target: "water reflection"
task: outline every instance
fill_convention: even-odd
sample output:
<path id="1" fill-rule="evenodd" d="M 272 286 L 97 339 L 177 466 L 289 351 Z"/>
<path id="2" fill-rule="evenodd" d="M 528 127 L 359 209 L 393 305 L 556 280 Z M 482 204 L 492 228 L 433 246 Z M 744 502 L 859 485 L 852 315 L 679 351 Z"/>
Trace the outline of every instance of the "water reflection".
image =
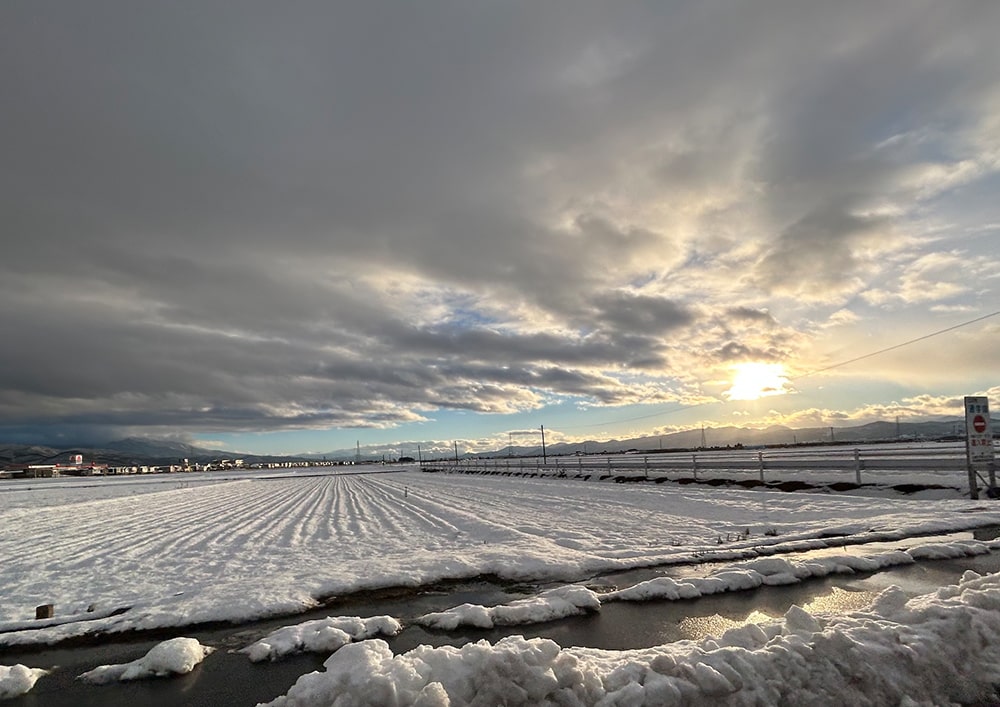
<path id="1" fill-rule="evenodd" d="M 781 614 L 772 614 L 755 609 L 742 618 L 716 614 L 703 616 L 686 617 L 678 622 L 678 627 L 684 638 L 698 639 L 710 636 L 717 637 L 722 635 L 725 631 L 751 624 L 765 624 L 780 620 Z M 824 613 L 845 613 L 867 608 L 877 596 L 877 592 L 844 590 L 838 587 L 830 587 L 828 592 L 815 597 L 801 606 L 811 614 Z"/>
<path id="2" fill-rule="evenodd" d="M 802 607 L 811 614 L 820 613 L 846 613 L 861 610 L 869 607 L 874 600 L 878 596 L 878 592 L 864 591 L 853 591 L 842 589 L 838 587 L 832 587 L 830 593 L 816 597 Z"/>
<path id="3" fill-rule="evenodd" d="M 717 614 L 709 616 L 688 617 L 679 622 L 679 628 L 686 639 L 698 639 L 709 636 L 721 636 L 725 631 L 751 624 L 765 624 L 774 622 L 777 618 L 756 610 L 741 620 L 736 620 L 724 617 Z"/>

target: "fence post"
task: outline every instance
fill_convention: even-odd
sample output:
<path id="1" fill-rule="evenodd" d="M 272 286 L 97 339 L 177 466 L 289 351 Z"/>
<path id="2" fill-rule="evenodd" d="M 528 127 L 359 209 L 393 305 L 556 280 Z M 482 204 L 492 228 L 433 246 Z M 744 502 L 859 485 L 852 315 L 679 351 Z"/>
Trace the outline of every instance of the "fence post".
<path id="1" fill-rule="evenodd" d="M 862 484 L 861 473 L 863 466 L 862 462 L 860 458 L 860 450 L 857 448 L 855 448 L 854 453 L 855 462 L 856 482 L 859 486 Z"/>
<path id="2" fill-rule="evenodd" d="M 692 463 L 693 477 L 696 482 L 698 478 L 698 472 L 697 455 L 692 453 Z"/>
<path id="3" fill-rule="evenodd" d="M 578 457 L 578 465 L 579 473 L 583 474 L 582 473 L 582 457 Z"/>
<path id="4" fill-rule="evenodd" d="M 765 466 L 763 458 L 763 452 L 759 450 L 758 455 L 759 478 L 762 483 L 764 482 L 764 470 Z"/>
<path id="5" fill-rule="evenodd" d="M 644 456 L 644 475 L 647 480 L 649 476 L 649 469 L 648 456 Z"/>

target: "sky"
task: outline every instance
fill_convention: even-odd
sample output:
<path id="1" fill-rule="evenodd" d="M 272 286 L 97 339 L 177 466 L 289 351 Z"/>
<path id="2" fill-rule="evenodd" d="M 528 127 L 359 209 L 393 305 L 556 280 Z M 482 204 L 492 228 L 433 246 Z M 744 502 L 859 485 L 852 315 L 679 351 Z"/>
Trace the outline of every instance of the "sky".
<path id="1" fill-rule="evenodd" d="M 549 441 L 622 438 L 703 425 L 841 426 L 881 419 L 960 416 L 962 395 L 985 394 L 1000 407 L 1000 44 L 1000 5 L 990 2 L 565 2 L 279 3 L 8 0 L 0 5 L 0 145 L 0 211 L 4 236 L 0 273 L 0 441 L 54 444 L 147 436 L 257 453 L 317 452 L 381 444 L 487 450 L 534 438 L 543 424 Z M 848 364 L 844 362 L 963 324 L 959 328 Z"/>

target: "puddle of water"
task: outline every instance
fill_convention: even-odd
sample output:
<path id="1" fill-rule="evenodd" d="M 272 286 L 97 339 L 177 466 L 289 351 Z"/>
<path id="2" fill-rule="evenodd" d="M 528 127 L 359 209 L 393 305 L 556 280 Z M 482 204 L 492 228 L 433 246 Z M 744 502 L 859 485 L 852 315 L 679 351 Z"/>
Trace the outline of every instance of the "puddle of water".
<path id="1" fill-rule="evenodd" d="M 988 541 L 1000 538 L 1000 526 L 992 526 L 988 527 L 977 529 L 972 532 L 974 539 L 982 541 Z"/>

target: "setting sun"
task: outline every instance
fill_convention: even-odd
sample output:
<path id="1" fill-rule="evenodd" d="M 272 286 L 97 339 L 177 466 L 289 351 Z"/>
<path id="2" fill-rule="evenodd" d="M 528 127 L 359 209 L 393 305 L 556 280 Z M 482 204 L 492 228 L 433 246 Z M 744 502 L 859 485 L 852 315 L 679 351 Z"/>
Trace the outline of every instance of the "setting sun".
<path id="1" fill-rule="evenodd" d="M 789 392 L 787 386 L 788 380 L 783 365 L 775 363 L 741 363 L 733 367 L 734 374 L 731 388 L 723 394 L 730 400 L 755 400 L 762 397 L 783 394 Z"/>

